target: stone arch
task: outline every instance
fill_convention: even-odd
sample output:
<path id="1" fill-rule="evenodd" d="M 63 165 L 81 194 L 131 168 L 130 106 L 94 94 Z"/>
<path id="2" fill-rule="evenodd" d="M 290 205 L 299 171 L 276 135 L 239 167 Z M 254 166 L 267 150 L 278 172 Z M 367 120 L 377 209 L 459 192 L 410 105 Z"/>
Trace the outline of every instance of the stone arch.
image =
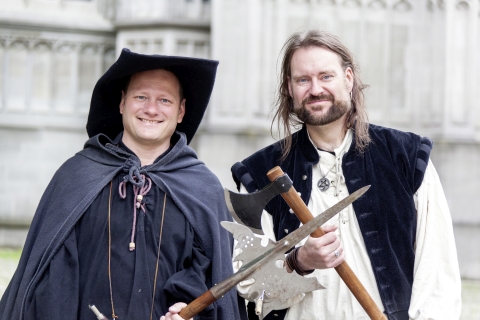
<path id="1" fill-rule="evenodd" d="M 94 86 L 101 74 L 101 58 L 99 54 L 98 46 L 90 44 L 84 44 L 80 50 L 78 66 L 78 98 L 76 102 L 77 106 L 81 113 L 88 113 L 91 96 Z"/>
<path id="2" fill-rule="evenodd" d="M 25 40 L 21 39 L 17 39 L 12 41 L 8 47 L 8 60 L 5 66 L 7 72 L 5 72 L 6 79 L 9 79 L 5 83 L 5 96 L 7 109 L 17 111 L 22 111 L 26 109 L 26 105 L 28 93 L 29 75 L 29 63 L 28 59 L 29 55 L 29 43 Z"/>
<path id="3" fill-rule="evenodd" d="M 456 9 L 459 10 L 469 11 L 470 9 L 470 4 L 469 2 L 464 0 L 459 0 L 461 1 L 458 1 L 456 5 Z"/>
<path id="4" fill-rule="evenodd" d="M 407 0 L 401 0 L 399 1 L 393 5 L 393 8 L 394 10 L 404 12 L 412 10 L 413 7 L 411 3 Z"/>
<path id="5" fill-rule="evenodd" d="M 106 47 L 103 52 L 102 71 L 105 72 L 115 61 L 116 57 L 115 48 L 113 47 Z"/>
<path id="6" fill-rule="evenodd" d="M 37 41 L 32 47 L 31 63 L 32 67 L 31 100 L 31 109 L 35 111 L 44 113 L 49 111 L 50 109 L 52 93 L 52 43 L 45 41 Z"/>
<path id="7" fill-rule="evenodd" d="M 385 9 L 387 7 L 387 3 L 386 5 L 385 0 L 372 0 L 368 5 L 369 8 L 377 10 L 380 9 Z"/>

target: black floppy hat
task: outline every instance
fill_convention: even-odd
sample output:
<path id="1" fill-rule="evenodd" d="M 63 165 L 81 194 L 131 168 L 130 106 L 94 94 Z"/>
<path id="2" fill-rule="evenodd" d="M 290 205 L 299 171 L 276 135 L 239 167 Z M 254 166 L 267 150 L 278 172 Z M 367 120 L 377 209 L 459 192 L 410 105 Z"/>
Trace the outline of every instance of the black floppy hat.
<path id="1" fill-rule="evenodd" d="M 186 99 L 185 115 L 182 122 L 178 124 L 176 130 L 185 133 L 189 144 L 199 126 L 207 107 L 214 84 L 218 61 L 188 57 L 138 54 L 124 48 L 119 58 L 96 83 L 93 91 L 86 128 L 89 138 L 103 132 L 113 140 L 123 129 L 122 117 L 119 110 L 119 106 L 121 99 L 121 92 L 125 87 L 127 81 L 132 74 L 155 69 L 165 69 L 175 74 L 182 86 L 184 98 Z"/>

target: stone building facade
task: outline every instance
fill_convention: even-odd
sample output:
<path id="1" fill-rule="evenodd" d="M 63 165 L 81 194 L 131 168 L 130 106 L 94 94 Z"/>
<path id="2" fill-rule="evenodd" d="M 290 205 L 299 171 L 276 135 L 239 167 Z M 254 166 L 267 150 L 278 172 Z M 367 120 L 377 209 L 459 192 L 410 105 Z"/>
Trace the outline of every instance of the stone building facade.
<path id="1" fill-rule="evenodd" d="M 0 0 L 0 182 L 0 244 L 17 245 L 22 243 L 25 231 L 43 191 L 58 166 L 82 147 L 86 138 L 85 125 L 91 92 L 96 81 L 116 58 L 123 47 L 139 52 L 212 58 L 220 61 L 215 89 L 204 121 L 192 144 L 199 156 L 219 177 L 226 187 L 233 189 L 229 168 L 235 162 L 273 141 L 270 129 L 281 46 L 291 33 L 313 27 L 329 31 L 339 36 L 353 52 L 359 61 L 364 82 L 371 86 L 367 91 L 367 104 L 371 122 L 413 132 L 430 137 L 435 142 L 432 158 L 442 181 L 452 214 L 462 275 L 467 278 L 480 279 L 480 252 L 475 246 L 480 243 L 480 167 L 480 12 L 480 0 L 135 0 Z"/>

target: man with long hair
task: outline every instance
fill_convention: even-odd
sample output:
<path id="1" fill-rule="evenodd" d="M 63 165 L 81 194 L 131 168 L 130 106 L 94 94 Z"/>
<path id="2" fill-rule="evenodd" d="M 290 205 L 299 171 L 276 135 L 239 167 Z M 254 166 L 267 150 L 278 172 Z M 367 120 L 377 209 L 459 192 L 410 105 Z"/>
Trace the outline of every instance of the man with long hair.
<path id="1" fill-rule="evenodd" d="M 323 226 L 324 237 L 304 239 L 285 259 L 297 274 L 315 276 L 328 289 L 309 292 L 290 300 L 284 305 L 285 309 L 272 311 L 265 319 L 368 319 L 367 315 L 333 268 L 347 261 L 377 305 L 389 319 L 459 319 L 461 306 L 461 285 L 450 213 L 438 176 L 430 159 L 432 141 L 414 134 L 369 124 L 364 99 L 365 86 L 360 79 L 359 69 L 351 52 L 337 37 L 326 32 L 311 30 L 290 36 L 285 45 L 274 120 L 285 133 L 285 138 L 255 153 L 232 167 L 232 173 L 238 187 L 251 192 L 262 188 L 269 183 L 266 173 L 275 166 L 280 165 L 293 181 L 293 185 L 314 215 L 318 214 L 365 185 L 371 185 L 369 191 L 361 198 L 343 210 Z M 262 229 L 271 239 L 280 239 L 300 226 L 300 222 L 281 197 L 277 196 L 268 203 L 262 217 Z M 248 285 L 238 289 L 248 298 Z M 292 128 L 300 129 L 292 134 Z"/>

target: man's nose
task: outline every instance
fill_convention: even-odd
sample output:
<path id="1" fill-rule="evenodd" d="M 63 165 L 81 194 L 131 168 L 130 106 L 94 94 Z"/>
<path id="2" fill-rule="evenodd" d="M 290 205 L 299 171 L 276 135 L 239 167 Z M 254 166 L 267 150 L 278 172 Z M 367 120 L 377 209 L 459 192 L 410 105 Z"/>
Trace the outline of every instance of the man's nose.
<path id="1" fill-rule="evenodd" d="M 318 96 L 324 92 L 324 90 L 322 84 L 319 80 L 314 78 L 311 83 L 310 92 L 311 95 L 314 96 Z"/>
<path id="2" fill-rule="evenodd" d="M 158 102 L 152 99 L 149 99 L 145 105 L 144 108 L 144 112 L 149 115 L 154 115 L 158 114 L 159 110 Z"/>

